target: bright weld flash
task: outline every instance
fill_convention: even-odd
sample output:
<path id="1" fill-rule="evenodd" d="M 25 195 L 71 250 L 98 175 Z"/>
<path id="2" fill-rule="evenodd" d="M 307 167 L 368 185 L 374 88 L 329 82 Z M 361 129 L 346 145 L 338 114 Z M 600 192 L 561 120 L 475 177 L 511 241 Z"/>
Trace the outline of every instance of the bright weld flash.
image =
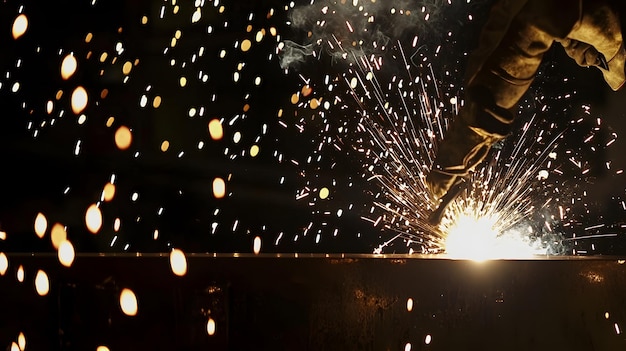
<path id="1" fill-rule="evenodd" d="M 515 230 L 509 230 L 504 233 L 500 233 L 496 230 L 497 226 L 498 216 L 488 217 L 479 217 L 463 214 L 458 217 L 452 226 L 449 227 L 448 234 L 445 245 L 445 250 L 448 257 L 460 259 L 467 259 L 477 261 L 482 261 L 493 259 L 530 258 L 539 253 L 525 237 L 519 232 Z"/>

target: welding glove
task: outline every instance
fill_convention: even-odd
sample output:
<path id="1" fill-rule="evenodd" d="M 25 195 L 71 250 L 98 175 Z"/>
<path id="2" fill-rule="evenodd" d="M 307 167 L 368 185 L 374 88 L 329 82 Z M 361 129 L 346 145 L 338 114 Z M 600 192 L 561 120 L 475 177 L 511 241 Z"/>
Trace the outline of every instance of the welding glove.
<path id="1" fill-rule="evenodd" d="M 605 80 L 612 89 L 618 90 L 626 80 L 624 69 L 625 54 L 619 18 L 615 11 L 605 0 L 592 0 L 566 1 L 560 0 L 503 0 L 495 3 L 481 34 L 479 46 L 472 54 L 468 62 L 465 104 L 459 112 L 438 148 L 436 158 L 426 181 L 433 197 L 437 200 L 446 193 L 459 177 L 465 177 L 483 160 L 494 143 L 506 137 L 515 116 L 511 111 L 530 86 L 546 51 L 558 40 L 563 45 L 567 53 L 580 64 L 597 66 L 602 72 Z"/>

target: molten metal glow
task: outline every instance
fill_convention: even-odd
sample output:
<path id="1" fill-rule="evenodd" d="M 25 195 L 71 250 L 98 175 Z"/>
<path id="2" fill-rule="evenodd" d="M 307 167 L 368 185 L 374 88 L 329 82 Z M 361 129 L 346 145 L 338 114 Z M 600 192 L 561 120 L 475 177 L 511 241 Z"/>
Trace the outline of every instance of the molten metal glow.
<path id="1" fill-rule="evenodd" d="M 478 261 L 482 261 L 490 259 L 529 258 L 540 253 L 522 234 L 515 230 L 509 230 L 502 233 L 496 228 L 500 216 L 484 217 L 477 217 L 466 213 L 459 216 L 454 223 L 449 229 L 447 238 L 445 244 L 445 251 L 448 256 L 452 258 L 467 259 Z"/>

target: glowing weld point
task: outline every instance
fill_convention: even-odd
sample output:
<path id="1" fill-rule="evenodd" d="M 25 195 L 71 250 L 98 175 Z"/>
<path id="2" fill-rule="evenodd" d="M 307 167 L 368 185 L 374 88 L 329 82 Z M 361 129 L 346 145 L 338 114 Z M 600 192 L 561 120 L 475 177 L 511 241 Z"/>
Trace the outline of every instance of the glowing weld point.
<path id="1" fill-rule="evenodd" d="M 448 257 L 462 259 L 468 259 L 476 261 L 484 261 L 490 259 L 517 258 L 529 258 L 539 253 L 521 234 L 515 231 L 511 231 L 504 233 L 499 233 L 494 229 L 499 218 L 497 216 L 489 218 L 485 217 L 477 218 L 467 214 L 459 216 L 456 220 L 455 223 L 448 231 L 448 235 L 445 245 L 445 249 Z"/>

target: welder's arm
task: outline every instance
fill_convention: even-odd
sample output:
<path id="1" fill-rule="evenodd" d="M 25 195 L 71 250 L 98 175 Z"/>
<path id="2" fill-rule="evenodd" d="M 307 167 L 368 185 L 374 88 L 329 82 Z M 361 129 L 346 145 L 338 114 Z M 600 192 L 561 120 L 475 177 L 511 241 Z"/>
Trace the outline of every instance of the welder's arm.
<path id="1" fill-rule="evenodd" d="M 624 50 L 619 19 L 610 6 L 601 0 L 563 1 L 555 0 L 497 1 L 482 31 L 479 46 L 472 54 L 468 63 L 465 103 L 449 128 L 437 151 L 437 155 L 430 173 L 427 177 L 427 182 L 434 198 L 441 199 L 461 177 L 466 177 L 486 156 L 492 145 L 508 135 L 514 118 L 512 110 L 532 83 L 545 52 L 557 41 L 563 45 L 567 54 L 584 66 L 598 66 L 608 84 L 616 91 L 624 82 Z"/>

